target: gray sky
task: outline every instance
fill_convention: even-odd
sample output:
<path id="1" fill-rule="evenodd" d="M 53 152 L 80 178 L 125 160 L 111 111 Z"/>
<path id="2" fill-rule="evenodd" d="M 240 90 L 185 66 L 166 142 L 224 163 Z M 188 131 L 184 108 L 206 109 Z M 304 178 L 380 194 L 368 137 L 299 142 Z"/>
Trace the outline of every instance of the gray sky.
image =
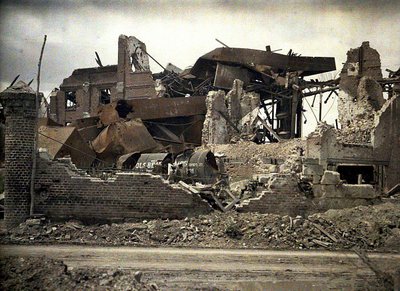
<path id="1" fill-rule="evenodd" d="M 2 91 L 16 75 L 21 74 L 20 79 L 28 81 L 36 76 L 38 58 L 44 34 L 48 35 L 42 66 L 41 81 L 41 91 L 47 93 L 53 88 L 59 86 L 64 78 L 69 76 L 75 68 L 96 66 L 94 59 L 94 50 L 99 53 L 104 65 L 117 63 L 117 41 L 120 34 L 133 35 L 146 43 L 147 49 L 161 64 L 171 62 L 182 68 L 192 65 L 198 57 L 220 45 L 213 39 L 218 38 L 230 46 L 263 49 L 268 45 L 285 53 L 290 49 L 305 56 L 331 56 L 336 58 L 336 66 L 340 70 L 348 49 L 360 46 L 362 42 L 368 40 L 371 46 L 380 52 L 383 69 L 387 68 L 396 69 L 400 66 L 400 27 L 398 23 L 400 16 L 400 1 L 181 1 L 50 1 L 40 0 L 20 1 L 0 1 L 0 83 Z M 152 72 L 161 71 L 155 63 L 151 63 Z M 323 78 L 334 77 L 333 73 L 318 77 Z"/>

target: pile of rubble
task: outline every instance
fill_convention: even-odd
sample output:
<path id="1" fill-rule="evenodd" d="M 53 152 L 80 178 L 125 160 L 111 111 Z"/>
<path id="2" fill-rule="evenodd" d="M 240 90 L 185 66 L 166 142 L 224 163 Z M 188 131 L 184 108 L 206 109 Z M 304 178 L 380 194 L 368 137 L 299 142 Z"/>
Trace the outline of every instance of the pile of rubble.
<path id="1" fill-rule="evenodd" d="M 292 162 L 290 158 L 298 159 L 305 148 L 305 141 L 300 139 L 291 139 L 280 143 L 260 144 L 256 144 L 252 142 L 239 142 L 235 144 L 211 144 L 202 147 L 210 149 L 215 155 L 223 157 L 225 169 L 230 178 L 230 182 L 236 182 L 245 179 L 251 179 L 253 175 L 274 173 L 281 172 L 285 172 L 287 166 Z"/>
<path id="2" fill-rule="evenodd" d="M 31 257 L 21 258 L 8 257 L 0 261 L 0 275 L 2 279 L 1 286 L 1 290 L 146 290 L 153 291 L 160 290 L 155 283 L 141 282 L 142 272 L 138 271 L 137 272 L 126 270 L 104 270 L 88 268 L 89 269 L 72 269 L 68 270 L 66 265 L 61 261 L 57 261 L 44 258 L 35 258 Z"/>
<path id="3" fill-rule="evenodd" d="M 180 246 L 226 248 L 263 248 L 286 249 L 327 249 L 331 250 L 359 248 L 369 250 L 375 250 L 400 251 L 400 204 L 387 202 L 382 204 L 371 206 L 361 206 L 349 209 L 333 210 L 304 217 L 298 216 L 294 217 L 269 214 L 226 212 L 226 213 L 215 212 L 211 214 L 182 220 L 160 220 L 143 221 L 139 223 L 129 223 L 94 225 L 86 226 L 77 221 L 71 221 L 59 224 L 55 223 L 43 223 L 40 219 L 28 220 L 10 231 L 1 238 L 2 243 L 64 243 L 110 245 Z"/>

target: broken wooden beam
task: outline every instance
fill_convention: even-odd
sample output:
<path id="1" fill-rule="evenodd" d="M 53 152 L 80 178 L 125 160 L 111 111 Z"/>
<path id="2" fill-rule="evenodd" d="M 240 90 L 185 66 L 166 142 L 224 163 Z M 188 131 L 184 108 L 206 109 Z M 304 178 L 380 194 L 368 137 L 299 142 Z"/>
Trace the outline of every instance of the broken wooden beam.
<path id="1" fill-rule="evenodd" d="M 282 140 L 278 134 L 272 129 L 272 127 L 267 124 L 260 116 L 259 114 L 258 117 L 263 126 L 267 129 L 278 142 L 281 142 Z"/>

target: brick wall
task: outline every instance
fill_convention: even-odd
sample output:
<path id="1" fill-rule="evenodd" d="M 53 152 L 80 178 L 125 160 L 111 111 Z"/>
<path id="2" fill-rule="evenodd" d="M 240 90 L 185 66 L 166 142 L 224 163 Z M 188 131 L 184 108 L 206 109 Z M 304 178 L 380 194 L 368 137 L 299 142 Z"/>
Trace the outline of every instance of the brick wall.
<path id="1" fill-rule="evenodd" d="M 65 159 L 63 163 L 55 161 L 46 160 L 42 158 L 39 160 L 35 186 L 36 195 L 35 200 L 35 213 L 44 213 L 47 217 L 57 220 L 76 218 L 88 222 L 95 221 L 117 221 L 125 219 L 139 220 L 161 218 L 182 218 L 211 212 L 212 208 L 198 196 L 174 185 L 170 185 L 160 177 L 148 174 L 126 173 L 120 173 L 107 180 L 92 177 L 79 173 L 75 166 Z"/>
<path id="2" fill-rule="evenodd" d="M 5 183 L 4 187 L 5 195 L 5 199 L 4 203 L 5 211 L 4 219 L 7 228 L 17 225 L 28 217 L 30 213 L 30 186 L 32 166 L 32 154 L 34 138 L 35 120 L 35 94 L 23 92 L 11 88 L 1 93 L 1 101 L 5 108 L 6 123 L 5 134 Z"/>
<path id="3" fill-rule="evenodd" d="M 275 214 L 296 216 L 297 215 L 305 215 L 310 209 L 311 200 L 306 198 L 304 194 L 299 191 L 296 178 L 285 174 L 276 174 L 269 183 L 267 190 L 263 192 L 261 196 L 244 201 L 237 209 L 237 211 L 242 212 L 274 213 Z"/>

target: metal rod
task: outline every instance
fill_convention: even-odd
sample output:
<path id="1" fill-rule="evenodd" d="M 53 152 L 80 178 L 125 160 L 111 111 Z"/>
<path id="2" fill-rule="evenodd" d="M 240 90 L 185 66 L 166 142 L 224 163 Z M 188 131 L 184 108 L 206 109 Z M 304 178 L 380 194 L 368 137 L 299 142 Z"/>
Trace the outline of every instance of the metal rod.
<path id="1" fill-rule="evenodd" d="M 336 90 L 339 89 L 339 86 L 333 86 L 335 87 L 331 87 L 323 89 L 322 88 L 319 90 L 311 92 L 305 93 L 303 93 L 303 97 L 313 96 L 320 93 L 323 93 Z"/>
<path id="2" fill-rule="evenodd" d="M 319 93 L 319 98 L 320 96 L 319 101 L 319 121 L 322 121 L 322 101 L 323 103 L 322 98 L 322 87 Z"/>
<path id="3" fill-rule="evenodd" d="M 17 81 L 20 76 L 21 75 L 17 75 L 14 79 L 9 86 L 10 87 L 12 87 L 16 81 Z"/>
<path id="4" fill-rule="evenodd" d="M 221 41 L 216 38 L 215 39 L 215 40 L 224 46 L 228 48 L 230 48 L 230 47 Z"/>
<path id="5" fill-rule="evenodd" d="M 166 68 L 163 66 L 154 58 L 146 51 L 144 51 L 151 59 L 159 65 L 162 69 L 166 71 Z"/>

